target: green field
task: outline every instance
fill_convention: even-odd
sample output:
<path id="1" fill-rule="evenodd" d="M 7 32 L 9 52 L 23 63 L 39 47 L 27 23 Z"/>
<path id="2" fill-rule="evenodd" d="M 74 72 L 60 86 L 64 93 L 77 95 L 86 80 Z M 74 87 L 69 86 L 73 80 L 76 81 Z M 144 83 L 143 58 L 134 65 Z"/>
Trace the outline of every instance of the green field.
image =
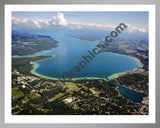
<path id="1" fill-rule="evenodd" d="M 56 95 L 52 98 L 47 101 L 50 102 L 54 101 L 59 98 L 65 95 L 67 93 L 60 93 Z"/>
<path id="2" fill-rule="evenodd" d="M 21 91 L 20 91 L 18 87 L 14 87 L 13 89 L 12 87 L 12 97 L 16 98 L 17 99 L 25 96 L 25 94 Z"/>

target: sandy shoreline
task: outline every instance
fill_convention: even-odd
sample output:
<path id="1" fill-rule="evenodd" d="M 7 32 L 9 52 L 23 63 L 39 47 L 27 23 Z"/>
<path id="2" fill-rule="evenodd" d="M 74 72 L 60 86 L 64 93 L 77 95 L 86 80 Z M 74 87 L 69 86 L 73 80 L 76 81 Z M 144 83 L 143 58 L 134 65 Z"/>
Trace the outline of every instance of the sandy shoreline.
<path id="1" fill-rule="evenodd" d="M 133 56 L 129 55 L 122 54 L 118 53 L 111 52 L 107 52 L 107 53 L 111 53 L 119 55 L 121 55 L 134 58 L 138 63 L 142 68 L 144 64 L 141 62 L 141 60 Z"/>
<path id="2" fill-rule="evenodd" d="M 129 72 L 119 72 L 121 73 L 116 73 L 109 76 L 108 79 L 111 80 L 115 78 L 119 78 L 117 77 L 127 74 Z"/>
<path id="3" fill-rule="evenodd" d="M 39 77 L 40 77 L 53 80 L 64 80 L 61 78 L 57 78 L 45 76 L 36 72 L 35 71 L 36 68 L 38 67 L 37 64 L 33 63 L 32 62 L 33 68 L 31 71 L 31 73 Z M 74 78 L 70 79 L 73 81 L 75 80 L 86 79 L 103 79 L 107 80 L 105 78 L 95 77 L 83 77 L 79 78 Z M 69 80 L 69 78 L 67 79 L 63 79 L 65 80 Z"/>
<path id="4" fill-rule="evenodd" d="M 127 71 L 113 74 L 107 77 L 108 78 L 107 79 L 111 80 L 112 79 L 117 78 L 122 75 L 126 74 L 130 72 L 132 72 L 139 68 L 142 67 L 143 67 L 143 63 L 137 58 L 132 56 L 127 55 L 123 55 L 126 56 L 131 57 L 135 59 L 136 61 L 140 66 L 140 67 L 136 68 L 135 69 L 131 71 Z M 33 70 L 32 68 L 31 73 L 35 75 L 43 78 L 55 80 L 59 80 L 60 78 L 49 77 L 38 73 L 35 71 L 38 67 L 38 64 L 35 62 L 39 62 L 37 61 L 33 62 L 29 62 L 33 65 Z M 82 77 L 80 78 L 72 78 L 71 80 L 86 79 L 106 79 L 107 78 L 94 77 Z M 122 55 L 124 54 L 113 53 L 118 55 Z M 107 53 L 111 53 L 113 52 L 109 52 Z M 40 60 L 38 61 L 42 61 L 44 60 Z M 70 79 L 66 79 L 64 80 L 68 80 Z M 55 57 L 55 55 L 52 56 Z"/>

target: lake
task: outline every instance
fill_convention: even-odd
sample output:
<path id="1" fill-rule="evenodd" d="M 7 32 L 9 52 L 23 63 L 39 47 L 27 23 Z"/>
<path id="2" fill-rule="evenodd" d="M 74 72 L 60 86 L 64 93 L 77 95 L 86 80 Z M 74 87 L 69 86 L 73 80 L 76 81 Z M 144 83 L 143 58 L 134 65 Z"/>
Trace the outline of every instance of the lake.
<path id="1" fill-rule="evenodd" d="M 98 41 L 94 41 L 80 40 L 80 39 L 67 36 L 68 33 L 73 32 L 73 30 L 67 29 L 60 29 L 56 28 L 56 30 L 54 29 L 46 29 L 39 31 L 38 30 L 32 31 L 32 33 L 41 35 L 45 35 L 53 37 L 56 40 L 60 42 L 59 47 L 48 50 L 38 54 L 23 56 L 21 57 L 27 57 L 43 55 L 54 55 L 54 57 L 44 60 L 33 62 L 36 66 L 36 67 L 32 72 L 36 74 L 44 77 L 53 78 L 62 78 L 63 73 L 68 73 L 82 60 L 83 60 L 82 56 L 84 56 L 88 55 L 88 50 L 90 51 L 99 43 Z M 118 73 L 130 71 L 134 70 L 136 68 L 141 67 L 140 61 L 137 59 L 129 56 L 112 53 L 110 53 L 105 52 L 99 54 L 93 58 L 90 62 L 91 63 L 87 63 L 86 67 L 80 71 L 81 72 L 75 74 L 74 79 L 83 78 L 93 77 L 100 78 L 104 78 L 108 79 L 111 75 Z M 128 91 L 127 88 L 123 87 L 118 87 L 121 95 L 135 102 L 136 102 L 140 103 L 144 96 L 146 96 L 146 95 L 142 93 L 138 93 L 132 90 L 133 91 Z M 128 98 L 126 94 L 131 97 Z M 20 56 L 16 56 L 14 57 L 18 57 Z M 129 94 L 133 94 L 132 96 Z"/>

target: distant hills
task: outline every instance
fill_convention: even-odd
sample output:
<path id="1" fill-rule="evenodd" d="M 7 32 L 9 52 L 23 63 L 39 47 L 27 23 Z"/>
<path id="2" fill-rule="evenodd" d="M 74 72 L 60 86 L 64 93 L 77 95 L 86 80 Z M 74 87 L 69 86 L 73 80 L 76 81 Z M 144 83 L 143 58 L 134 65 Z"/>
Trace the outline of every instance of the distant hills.
<path id="1" fill-rule="evenodd" d="M 58 47 L 58 43 L 60 43 L 49 36 L 39 35 L 30 34 L 22 33 L 16 33 L 15 30 L 12 34 L 12 53 L 13 57 L 15 55 L 24 55 L 33 54 L 39 52 L 41 52 L 43 50 L 48 50 L 54 47 Z"/>

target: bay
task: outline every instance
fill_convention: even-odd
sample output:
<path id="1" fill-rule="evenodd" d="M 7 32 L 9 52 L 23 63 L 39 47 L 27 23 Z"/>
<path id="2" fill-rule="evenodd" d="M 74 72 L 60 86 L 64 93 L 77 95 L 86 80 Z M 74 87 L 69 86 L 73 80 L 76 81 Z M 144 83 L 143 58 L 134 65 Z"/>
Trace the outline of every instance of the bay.
<path id="1" fill-rule="evenodd" d="M 92 41 L 82 40 L 68 36 L 67 35 L 68 33 L 73 32 L 73 30 L 65 29 L 61 29 L 55 28 L 57 29 L 45 29 L 40 31 L 36 30 L 31 32 L 34 34 L 44 35 L 53 37 L 54 39 L 60 42 L 59 47 L 48 50 L 38 54 L 29 55 L 25 56 L 14 56 L 17 57 L 30 57 L 42 55 L 53 55 L 54 57 L 44 60 L 33 62 L 36 66 L 31 72 L 41 76 L 49 78 L 62 78 L 62 77 L 64 73 L 69 73 L 81 60 L 85 60 L 81 57 L 84 56 L 89 55 L 88 50 L 91 51 L 100 42 L 98 41 Z M 141 67 L 141 64 L 139 60 L 133 57 L 128 56 L 119 54 L 111 53 L 104 52 L 94 57 L 92 57 L 92 60 L 87 59 L 90 61 L 79 73 L 75 73 L 75 75 L 72 79 L 87 78 L 95 78 L 93 77 L 100 78 L 104 78 L 108 79 L 111 75 L 123 72 L 127 72 L 132 71 L 136 68 Z M 137 92 L 121 86 L 117 85 L 121 95 L 128 99 L 138 103 L 140 103 L 146 95 L 142 93 Z"/>

